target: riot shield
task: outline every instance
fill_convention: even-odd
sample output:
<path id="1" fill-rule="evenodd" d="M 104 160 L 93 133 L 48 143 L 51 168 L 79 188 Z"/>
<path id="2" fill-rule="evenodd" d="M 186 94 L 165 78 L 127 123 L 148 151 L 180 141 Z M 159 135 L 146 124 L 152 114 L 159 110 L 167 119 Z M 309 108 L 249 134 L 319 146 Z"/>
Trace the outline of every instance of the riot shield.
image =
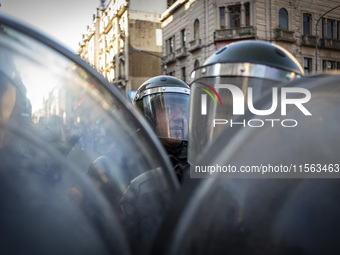
<path id="1" fill-rule="evenodd" d="M 168 214 L 174 217 L 167 217 L 158 237 L 153 254 L 315 254 L 326 253 L 335 254 L 340 251 L 338 229 L 340 225 L 339 217 L 340 207 L 338 202 L 340 182 L 339 155 L 340 143 L 338 133 L 340 121 L 339 110 L 340 102 L 339 75 L 331 75 L 310 76 L 290 83 L 290 96 L 281 92 L 278 109 L 271 116 L 258 116 L 250 112 L 243 116 L 246 125 L 233 129 L 229 127 L 221 133 L 215 143 L 199 162 L 200 170 L 209 169 L 186 188 L 178 202 Z M 270 106 L 272 95 L 267 94 L 258 105 Z M 268 118 L 279 121 L 265 123 Z M 311 97 L 306 96 L 306 89 L 310 92 Z M 166 241 L 167 247 L 161 246 Z"/>
<path id="2" fill-rule="evenodd" d="M 19 182 L 13 182 L 9 190 L 20 193 L 34 186 L 44 194 L 43 202 L 49 199 L 49 193 L 40 188 L 40 182 L 46 178 L 51 180 L 52 200 L 59 199 L 53 194 L 60 189 L 64 194 L 69 193 L 82 205 L 86 204 L 90 214 L 95 216 L 92 222 L 83 217 L 84 225 L 96 228 L 97 222 L 103 229 L 103 237 L 98 237 L 98 242 L 117 244 L 116 240 L 126 240 L 122 244 L 134 253 L 147 252 L 163 217 L 179 184 L 171 169 L 171 165 L 159 141 L 147 123 L 133 108 L 131 103 L 114 84 L 110 84 L 105 78 L 77 56 L 37 31 L 11 18 L 0 14 L 0 83 L 1 120 L 4 124 L 0 133 L 0 149 L 4 152 L 2 159 L 8 155 L 21 155 L 11 157 L 18 165 L 17 172 L 26 172 L 26 168 L 31 164 L 37 168 L 34 177 L 21 176 Z M 100 208 L 92 208 L 91 202 L 84 193 L 86 189 L 95 192 L 99 198 L 111 207 L 102 209 L 109 214 L 110 222 L 101 217 Z M 73 216 L 66 206 L 55 215 L 51 216 L 51 210 L 41 211 L 47 214 L 45 224 L 52 218 L 59 219 L 60 228 L 67 229 L 67 225 Z M 43 239 L 43 232 L 36 232 L 36 240 L 29 239 L 32 246 L 48 245 L 48 240 Z M 30 146 L 31 140 L 25 139 L 12 130 L 18 130 L 25 133 L 25 137 L 37 140 L 39 144 L 39 153 Z M 25 204 L 42 203 L 39 199 L 35 200 L 36 192 L 26 196 Z M 104 228 L 116 228 L 121 230 L 119 238 Z M 63 165 L 73 165 L 60 173 L 54 169 L 56 164 L 64 169 Z M 3 181 L 7 180 L 9 173 L 4 165 L 0 168 L 4 175 Z M 25 232 L 17 235 L 24 240 L 28 231 L 34 226 L 29 224 Z M 3 200 L 9 201 L 12 193 L 5 192 L 1 194 Z M 72 242 L 73 238 L 67 239 L 68 235 L 59 242 L 62 247 L 64 241 Z M 91 232 L 84 236 L 83 244 L 90 238 Z M 2 214 L 3 218 L 10 217 L 10 210 Z M 50 152 L 49 156 L 41 156 L 41 151 Z M 20 232 L 20 225 L 13 224 L 13 228 Z M 86 179 L 86 188 L 78 184 Z M 40 206 L 27 209 L 37 210 L 45 206 Z M 28 218 L 22 218 L 23 223 L 28 224 Z M 81 177 L 68 178 L 67 174 Z M 25 186 L 18 185 L 22 182 L 28 182 Z M 3 235 L 8 228 L 2 228 Z M 26 159 L 30 164 L 25 165 Z"/>

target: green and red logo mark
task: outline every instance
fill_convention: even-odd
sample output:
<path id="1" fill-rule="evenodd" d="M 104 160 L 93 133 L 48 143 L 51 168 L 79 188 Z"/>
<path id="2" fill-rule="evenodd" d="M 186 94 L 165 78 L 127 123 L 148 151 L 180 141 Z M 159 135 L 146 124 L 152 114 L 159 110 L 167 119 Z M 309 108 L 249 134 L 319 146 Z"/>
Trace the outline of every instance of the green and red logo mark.
<path id="1" fill-rule="evenodd" d="M 206 94 L 202 94 L 201 97 L 202 102 L 201 109 L 201 113 L 202 115 L 206 115 L 207 113 L 206 108 L 207 110 L 206 104 L 207 106 L 207 96 Z M 216 95 L 222 107 L 222 101 L 219 95 L 215 89 L 211 86 L 207 84 L 199 82 L 199 84 L 200 84 L 207 87 L 208 88 Z M 200 89 L 208 94 L 213 100 L 215 105 L 217 105 L 217 103 L 214 97 L 211 92 L 204 88 L 198 87 Z"/>

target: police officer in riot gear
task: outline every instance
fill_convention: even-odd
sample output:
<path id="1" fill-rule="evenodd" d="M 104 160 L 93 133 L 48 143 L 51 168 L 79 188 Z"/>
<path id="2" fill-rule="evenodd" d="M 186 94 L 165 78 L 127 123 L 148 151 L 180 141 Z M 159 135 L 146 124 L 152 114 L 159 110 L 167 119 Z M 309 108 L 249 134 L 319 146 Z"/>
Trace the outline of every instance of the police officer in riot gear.
<path id="1" fill-rule="evenodd" d="M 154 130 L 159 139 L 165 148 L 174 167 L 174 169 L 180 181 L 188 177 L 187 151 L 188 137 L 188 119 L 189 103 L 190 89 L 186 83 L 174 77 L 162 75 L 162 76 L 153 77 L 142 84 L 138 89 L 134 98 L 133 103 L 142 113 Z"/>
<path id="2" fill-rule="evenodd" d="M 218 133 L 228 125 L 228 121 L 234 117 L 233 112 L 233 97 L 239 97 L 239 95 L 233 95 L 230 90 L 224 87 L 226 85 L 232 85 L 238 88 L 239 94 L 243 94 L 246 102 L 248 88 L 252 88 L 252 101 L 255 102 L 274 87 L 283 86 L 287 82 L 305 75 L 303 69 L 293 55 L 283 48 L 277 45 L 271 43 L 260 41 L 240 41 L 228 45 L 219 49 L 210 57 L 205 62 L 202 66 L 192 72 L 190 86 L 192 99 L 189 118 L 190 122 L 189 127 L 189 140 L 188 161 L 193 166 L 201 153 L 210 147 L 208 145 Z M 215 125 L 216 120 L 221 120 L 217 123 L 225 123 Z M 207 94 L 210 93 L 211 97 Z"/>

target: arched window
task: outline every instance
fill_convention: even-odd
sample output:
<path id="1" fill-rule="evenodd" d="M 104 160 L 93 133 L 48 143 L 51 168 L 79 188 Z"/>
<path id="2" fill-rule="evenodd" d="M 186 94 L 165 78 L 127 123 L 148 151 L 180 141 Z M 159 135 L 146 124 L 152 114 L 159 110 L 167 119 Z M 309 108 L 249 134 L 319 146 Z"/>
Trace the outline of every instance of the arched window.
<path id="1" fill-rule="evenodd" d="M 200 65 L 199 60 L 196 59 L 194 63 L 194 69 L 197 69 Z"/>
<path id="2" fill-rule="evenodd" d="M 199 21 L 197 18 L 194 23 L 194 39 L 199 39 L 200 37 L 200 26 Z"/>
<path id="3" fill-rule="evenodd" d="M 282 8 L 279 11 L 279 28 L 281 29 L 288 30 L 288 13 L 286 9 Z"/>

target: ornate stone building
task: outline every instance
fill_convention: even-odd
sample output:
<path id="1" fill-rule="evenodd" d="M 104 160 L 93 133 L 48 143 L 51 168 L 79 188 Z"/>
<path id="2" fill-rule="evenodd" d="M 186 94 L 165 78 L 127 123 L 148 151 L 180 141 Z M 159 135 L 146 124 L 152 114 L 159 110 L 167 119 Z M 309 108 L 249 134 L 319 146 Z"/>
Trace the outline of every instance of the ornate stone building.
<path id="1" fill-rule="evenodd" d="M 192 70 L 201 64 L 219 48 L 229 43 L 240 40 L 260 40 L 272 42 L 284 47 L 294 55 L 304 68 L 306 73 L 312 73 L 316 71 L 316 51 L 317 53 L 317 71 L 333 69 L 340 69 L 340 2 L 336 0 L 243 0 L 239 1 L 221 0 L 177 0 L 161 16 L 163 35 L 163 55 L 166 59 L 169 74 L 187 81 Z M 317 22 L 317 49 L 315 48 L 316 32 L 316 27 Z M 337 6 L 339 7 L 329 12 L 328 11 Z"/>
<path id="2" fill-rule="evenodd" d="M 78 55 L 93 66 L 111 82 L 116 85 L 127 95 L 138 88 L 143 82 L 152 77 L 162 73 L 161 59 L 162 51 L 162 36 L 160 16 L 167 8 L 167 0 L 158 1 L 148 0 L 111 0 L 105 2 L 98 8 L 92 22 L 87 28 L 87 33 L 83 35 L 83 39 L 79 46 Z"/>

